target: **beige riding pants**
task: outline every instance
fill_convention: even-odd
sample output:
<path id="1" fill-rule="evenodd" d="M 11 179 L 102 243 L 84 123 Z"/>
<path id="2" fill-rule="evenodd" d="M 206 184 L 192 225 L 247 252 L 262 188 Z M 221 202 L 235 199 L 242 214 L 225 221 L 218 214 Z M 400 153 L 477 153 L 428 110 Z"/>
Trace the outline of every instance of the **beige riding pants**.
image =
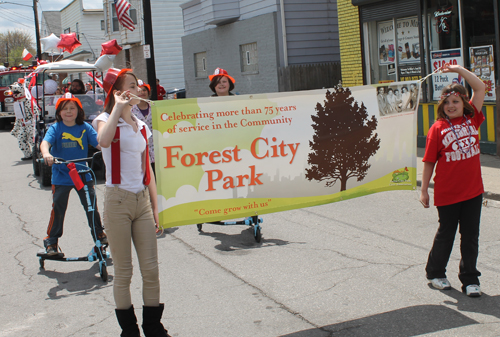
<path id="1" fill-rule="evenodd" d="M 117 309 L 128 309 L 132 305 L 130 287 L 133 272 L 131 243 L 133 243 L 137 254 L 143 282 L 143 301 L 145 306 L 158 307 L 160 291 L 159 278 L 157 245 L 154 219 L 150 201 L 150 196 L 147 188 L 136 194 L 119 188 L 115 187 L 106 187 L 104 205 L 103 222 L 108 238 L 114 269 L 113 290 L 115 302 Z"/>

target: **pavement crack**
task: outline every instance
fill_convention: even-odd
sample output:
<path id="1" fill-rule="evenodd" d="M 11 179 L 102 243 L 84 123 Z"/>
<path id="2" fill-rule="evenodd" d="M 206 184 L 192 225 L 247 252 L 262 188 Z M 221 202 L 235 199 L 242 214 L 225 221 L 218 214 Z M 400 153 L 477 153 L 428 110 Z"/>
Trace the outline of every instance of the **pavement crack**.
<path id="1" fill-rule="evenodd" d="M 35 242 L 39 240 L 39 238 L 34 235 L 28 230 L 27 226 L 27 222 L 22 219 L 20 214 L 15 212 L 12 208 L 12 205 L 9 205 L 8 208 L 11 214 L 13 214 L 17 219 L 21 225 L 21 230 L 29 236 L 31 237 L 31 244 L 37 246 L 41 249 L 41 246 Z M 17 265 L 22 268 L 21 269 L 21 273 L 28 278 L 29 281 L 32 281 L 33 275 L 30 275 L 25 272 L 27 268 L 19 256 L 22 253 L 27 250 L 25 249 L 18 252 L 18 253 L 14 255 L 14 259 L 17 261 Z"/>
<path id="2" fill-rule="evenodd" d="M 112 314 L 111 314 L 94 323 L 87 326 L 83 327 L 68 335 L 67 336 L 67 337 L 76 336 L 82 336 L 83 331 L 93 327 L 98 326 L 105 321 L 115 316 Z"/>
<path id="3" fill-rule="evenodd" d="M 39 247 L 40 248 L 42 248 L 43 247 L 35 242 L 41 239 L 40 238 L 34 235 L 28 230 L 27 226 L 27 222 L 22 219 L 20 214 L 15 212 L 12 208 L 12 205 L 11 205 L 7 207 L 11 213 L 11 214 L 15 215 L 18 220 L 21 224 L 21 230 L 26 233 L 26 234 L 32 238 L 32 244 Z"/>
<path id="4" fill-rule="evenodd" d="M 36 186 L 33 184 L 38 183 L 38 179 L 32 174 L 31 173 L 27 175 L 27 178 L 33 178 L 31 179 L 33 180 L 29 181 L 28 186 L 31 188 L 39 190 L 40 189 L 40 185 Z"/>

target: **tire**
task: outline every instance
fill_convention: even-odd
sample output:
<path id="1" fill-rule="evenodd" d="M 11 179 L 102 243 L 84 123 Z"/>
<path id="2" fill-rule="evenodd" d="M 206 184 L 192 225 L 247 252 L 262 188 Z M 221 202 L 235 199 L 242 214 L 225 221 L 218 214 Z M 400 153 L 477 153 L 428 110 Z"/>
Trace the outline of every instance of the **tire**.
<path id="1" fill-rule="evenodd" d="M 261 238 L 262 238 L 260 226 L 256 226 L 255 229 L 255 236 L 254 234 L 256 242 L 259 243 L 261 242 Z"/>
<path id="2" fill-rule="evenodd" d="M 51 167 L 47 165 L 43 164 L 41 164 L 41 168 L 40 172 L 42 180 L 42 186 L 46 187 L 51 186 L 51 175 L 52 177 Z"/>
<path id="3" fill-rule="evenodd" d="M 202 232 L 202 226 L 204 225 L 200 224 L 197 224 L 197 228 L 199 232 Z"/>
<path id="4" fill-rule="evenodd" d="M 0 118 L 0 130 L 3 130 L 5 128 L 6 124 L 6 122 L 4 122 L 8 119 Z"/>
<path id="5" fill-rule="evenodd" d="M 106 265 L 104 261 L 101 261 L 99 265 L 100 269 L 100 276 L 103 282 L 107 282 L 108 278 L 108 275 Z"/>
<path id="6" fill-rule="evenodd" d="M 44 258 L 43 260 L 40 256 L 39 259 L 40 269 L 44 269 Z"/>
<path id="7" fill-rule="evenodd" d="M 32 152 L 33 170 L 35 176 L 40 176 L 40 167 L 41 163 L 40 163 L 35 160 L 39 159 L 40 154 L 36 145 L 35 143 L 33 146 Z"/>

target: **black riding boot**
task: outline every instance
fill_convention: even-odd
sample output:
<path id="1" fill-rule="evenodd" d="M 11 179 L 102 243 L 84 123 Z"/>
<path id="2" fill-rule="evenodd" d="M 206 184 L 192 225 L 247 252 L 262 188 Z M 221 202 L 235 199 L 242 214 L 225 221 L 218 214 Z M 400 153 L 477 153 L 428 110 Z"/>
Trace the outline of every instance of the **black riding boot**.
<path id="1" fill-rule="evenodd" d="M 121 309 L 115 309 L 116 316 L 119 324 L 122 329 L 121 337 L 140 337 L 140 332 L 139 328 L 137 324 L 137 319 L 134 312 L 134 308 L 132 305 L 130 308 L 125 310 Z"/>
<path id="2" fill-rule="evenodd" d="M 160 303 L 159 307 L 149 307 L 143 306 L 143 321 L 142 328 L 144 333 L 146 337 L 171 337 L 165 329 L 161 322 L 161 319 L 164 308 L 164 304 Z"/>

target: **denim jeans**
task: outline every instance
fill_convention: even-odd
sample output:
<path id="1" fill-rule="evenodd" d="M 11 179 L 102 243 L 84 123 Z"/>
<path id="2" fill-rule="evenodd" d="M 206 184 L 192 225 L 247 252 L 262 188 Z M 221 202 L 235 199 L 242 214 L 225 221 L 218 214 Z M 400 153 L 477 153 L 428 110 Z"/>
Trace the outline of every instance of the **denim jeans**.
<path id="1" fill-rule="evenodd" d="M 53 201 L 52 209 L 48 227 L 47 230 L 47 236 L 44 240 L 44 246 L 47 247 L 50 245 L 57 244 L 59 239 L 63 234 L 63 225 L 69 197 L 71 190 L 75 188 L 74 186 L 58 185 L 52 185 Z M 78 191 L 77 192 L 80 199 L 81 203 L 85 210 L 92 237 L 95 242 L 95 234 L 99 235 L 103 230 L 99 213 L 97 209 L 96 202 L 94 184 L 93 180 L 85 183 L 89 193 L 90 208 L 89 210 L 87 197 L 85 191 L 85 187 Z"/>
<path id="2" fill-rule="evenodd" d="M 479 230 L 482 201 L 482 194 L 474 198 L 454 204 L 443 206 L 437 206 L 440 224 L 434 239 L 433 245 L 429 255 L 426 268 L 427 278 L 429 279 L 446 277 L 446 267 L 452 250 L 457 228 L 459 225 L 461 258 L 459 268 L 459 278 L 462 283 L 462 291 L 469 285 L 474 284 L 480 285 L 478 277 L 482 274 L 476 268 L 478 254 L 479 238 Z"/>

